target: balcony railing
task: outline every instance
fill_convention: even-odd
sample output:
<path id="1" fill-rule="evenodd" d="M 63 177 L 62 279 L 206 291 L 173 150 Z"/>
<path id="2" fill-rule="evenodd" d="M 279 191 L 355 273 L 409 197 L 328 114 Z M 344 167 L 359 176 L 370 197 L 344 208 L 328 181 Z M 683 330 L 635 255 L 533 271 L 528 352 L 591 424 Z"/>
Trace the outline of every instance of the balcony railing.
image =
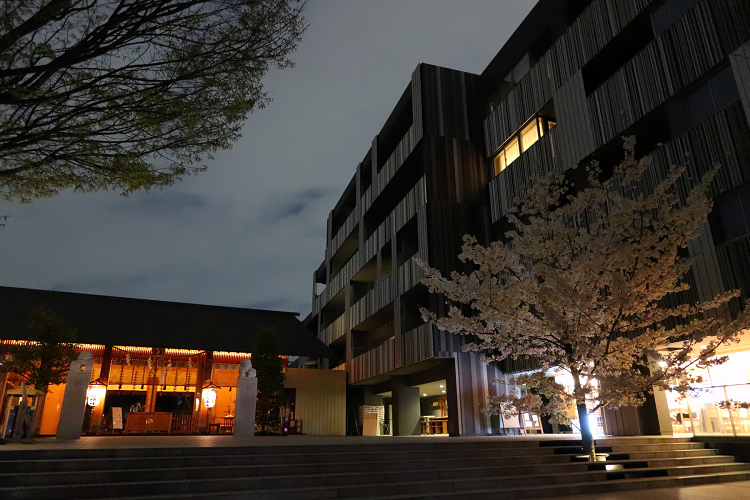
<path id="1" fill-rule="evenodd" d="M 319 337 L 326 345 L 330 344 L 342 336 L 343 336 L 346 331 L 346 321 L 346 315 L 344 314 L 335 320 L 320 333 Z"/>
<path id="2" fill-rule="evenodd" d="M 431 329 L 430 324 L 423 324 L 405 333 L 398 338 L 394 337 L 365 353 L 351 360 L 348 369 L 350 378 L 349 383 L 354 383 L 384 374 L 404 366 L 434 357 Z"/>

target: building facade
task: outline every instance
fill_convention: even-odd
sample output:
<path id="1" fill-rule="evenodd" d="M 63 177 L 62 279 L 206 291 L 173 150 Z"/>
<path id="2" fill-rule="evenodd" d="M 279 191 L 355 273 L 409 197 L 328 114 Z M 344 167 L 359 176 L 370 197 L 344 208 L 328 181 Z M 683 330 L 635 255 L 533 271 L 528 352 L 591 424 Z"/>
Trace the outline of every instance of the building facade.
<path id="1" fill-rule="evenodd" d="M 345 383 L 343 373 L 309 367 L 326 365 L 333 353 L 303 326 L 296 313 L 160 301 L 7 287 L 0 288 L 0 437 L 9 437 L 13 427 L 15 410 L 20 401 L 20 376 L 1 370 L 8 345 L 30 340 L 27 325 L 34 312 L 42 308 L 61 318 L 67 327 L 75 329 L 75 351 L 90 351 L 94 356 L 90 380 L 106 391 L 96 404 L 87 406 L 83 429 L 86 433 L 151 432 L 143 423 L 160 421 L 158 432 L 179 433 L 232 432 L 237 386 L 241 361 L 252 357 L 257 337 L 263 328 L 273 329 L 284 366 L 286 403 L 283 415 L 285 426 L 309 435 L 343 435 L 345 431 Z M 40 399 L 31 398 L 33 411 L 42 411 L 40 435 L 56 435 L 65 389 L 65 383 L 50 387 L 43 405 L 36 406 Z M 210 408 L 205 404 L 206 387 L 212 388 Z M 117 414 L 125 427 L 115 425 Z M 131 412 L 142 413 L 130 420 Z"/>
<path id="2" fill-rule="evenodd" d="M 328 219 L 325 259 L 314 274 L 313 307 L 305 323 L 345 361 L 335 369 L 347 371 L 350 407 L 385 405 L 386 431 L 398 435 L 420 433 L 420 415 L 447 419 L 447 431 L 454 435 L 500 433 L 503 422 L 480 413 L 487 396 L 505 389 L 492 381 L 525 369 L 522 363 L 480 364 L 481 355 L 461 352 L 462 340 L 421 322 L 419 305 L 443 313 L 444 305 L 420 284 L 422 274 L 415 257 L 446 273 L 457 268 L 462 234 L 472 234 L 485 243 L 506 232 L 506 215 L 533 175 L 554 171 L 576 178 L 576 167 L 596 160 L 604 165 L 617 163 L 622 156 L 622 137 L 633 135 L 638 138 L 637 155 L 653 155 L 652 177 L 659 180 L 673 163 L 687 166 L 687 175 L 698 178 L 717 161 L 723 165 L 711 191 L 716 206 L 700 237 L 690 244 L 692 299 L 706 300 L 725 290 L 740 288 L 746 301 L 750 291 L 750 4 L 744 0 L 541 0 L 479 76 L 421 63 Z M 690 432 L 726 429 L 719 402 L 712 395 L 714 409 L 686 410 L 671 396 L 658 395 L 660 409 L 603 415 L 601 429 L 616 434 L 647 432 Z M 750 402 L 750 374 L 742 373 L 708 389 Z M 747 410 L 731 419 L 734 431 L 750 422 Z M 730 354 L 738 359 L 748 354 L 748 336 Z M 678 426 L 686 413 L 693 423 L 689 430 Z"/>

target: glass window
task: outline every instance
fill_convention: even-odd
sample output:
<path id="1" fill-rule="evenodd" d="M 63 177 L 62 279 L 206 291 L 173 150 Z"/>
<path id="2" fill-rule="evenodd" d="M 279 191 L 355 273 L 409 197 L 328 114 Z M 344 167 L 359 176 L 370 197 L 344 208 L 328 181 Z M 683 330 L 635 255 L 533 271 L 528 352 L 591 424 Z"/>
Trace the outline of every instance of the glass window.
<path id="1" fill-rule="evenodd" d="M 521 143 L 522 151 L 525 151 L 531 147 L 535 143 L 539 140 L 539 135 L 537 125 L 537 120 L 534 120 L 521 130 Z"/>
<path id="2" fill-rule="evenodd" d="M 707 119 L 715 112 L 715 108 L 710 87 L 707 82 L 706 84 L 688 95 L 688 103 L 693 125 L 697 124 Z"/>
<path id="3" fill-rule="evenodd" d="M 688 11 L 692 7 L 699 1 L 697 0 L 668 0 L 670 5 L 673 19 L 676 20 Z"/>
<path id="4" fill-rule="evenodd" d="M 505 153 L 505 160 L 506 166 L 511 164 L 514 161 L 520 156 L 519 140 L 517 136 L 511 141 L 509 142 L 504 149 Z"/>
<path id="5" fill-rule="evenodd" d="M 515 67 L 512 72 L 512 82 L 516 83 L 520 82 L 523 77 L 530 71 L 531 65 L 529 54 L 527 53 Z"/>
<path id="6" fill-rule="evenodd" d="M 666 104 L 665 112 L 666 112 L 670 133 L 673 138 L 678 136 L 684 133 L 692 126 L 690 114 L 685 97 L 681 96 L 677 96 Z"/>
<path id="7" fill-rule="evenodd" d="M 740 93 L 739 93 L 731 66 L 728 66 L 712 77 L 709 82 L 717 109 L 721 109 L 732 103 L 740 98 Z"/>
<path id="8" fill-rule="evenodd" d="M 540 138 L 544 136 L 545 130 L 544 120 L 541 118 L 537 118 L 537 127 L 539 132 L 539 136 Z"/>
<path id="9" fill-rule="evenodd" d="M 494 159 L 494 171 L 495 175 L 497 175 L 506 168 L 505 153 L 502 149 Z"/>
<path id="10" fill-rule="evenodd" d="M 669 4 L 670 3 L 666 2 L 652 14 L 652 23 L 655 35 L 657 36 L 666 30 L 672 23 L 672 16 Z"/>
<path id="11" fill-rule="evenodd" d="M 748 233 L 748 227 L 740 196 L 734 196 L 719 202 L 718 206 L 724 231 L 726 240 L 730 240 L 744 235 Z"/>
<path id="12" fill-rule="evenodd" d="M 750 233 L 750 190 L 746 190 L 738 196 L 740 197 L 743 208 L 746 223 L 748 227 Z"/>

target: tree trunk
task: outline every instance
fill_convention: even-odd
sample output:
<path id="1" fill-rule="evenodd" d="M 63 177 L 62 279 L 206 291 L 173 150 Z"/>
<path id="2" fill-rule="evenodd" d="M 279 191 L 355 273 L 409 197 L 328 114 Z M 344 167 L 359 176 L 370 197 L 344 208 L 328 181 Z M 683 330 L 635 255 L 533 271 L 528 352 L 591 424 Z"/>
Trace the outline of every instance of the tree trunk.
<path id="1" fill-rule="evenodd" d="M 591 462 L 596 461 L 595 445 L 590 425 L 588 411 L 586 405 L 585 399 L 576 400 L 582 441 L 583 451 L 588 455 Z M 574 388 L 577 399 L 581 386 L 578 372 L 572 371 L 574 382 Z"/>
<path id="2" fill-rule="evenodd" d="M 588 411 L 585 402 L 577 404 L 577 408 L 580 426 L 584 454 L 585 453 L 589 455 L 589 461 L 596 461 L 595 446 L 590 424 Z"/>

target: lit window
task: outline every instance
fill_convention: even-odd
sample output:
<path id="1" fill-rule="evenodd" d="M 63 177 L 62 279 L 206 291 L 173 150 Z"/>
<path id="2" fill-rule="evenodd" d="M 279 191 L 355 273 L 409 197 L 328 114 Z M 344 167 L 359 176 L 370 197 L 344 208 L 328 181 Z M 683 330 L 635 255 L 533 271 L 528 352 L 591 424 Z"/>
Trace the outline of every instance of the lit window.
<path id="1" fill-rule="evenodd" d="M 542 138 L 546 132 L 556 125 L 556 122 L 537 116 L 536 116 L 525 126 L 511 136 L 505 144 L 493 158 L 494 174 L 497 175 L 519 158 L 520 154 L 528 149 Z"/>
<path id="2" fill-rule="evenodd" d="M 505 153 L 503 149 L 494 157 L 494 171 L 495 175 L 497 175 L 504 170 L 507 165 L 505 161 Z"/>
<path id="3" fill-rule="evenodd" d="M 501 172 L 510 164 L 520 156 L 519 139 L 516 135 L 504 148 L 500 150 L 494 158 L 494 170 L 496 176 Z"/>
<path id="4" fill-rule="evenodd" d="M 514 161 L 520 156 L 520 152 L 519 143 L 518 137 L 514 137 L 504 148 L 505 154 L 505 160 L 506 166 L 511 164 Z"/>
<path id="5" fill-rule="evenodd" d="M 521 141 L 522 151 L 526 151 L 535 143 L 539 140 L 539 135 L 537 121 L 536 119 L 521 130 Z"/>

